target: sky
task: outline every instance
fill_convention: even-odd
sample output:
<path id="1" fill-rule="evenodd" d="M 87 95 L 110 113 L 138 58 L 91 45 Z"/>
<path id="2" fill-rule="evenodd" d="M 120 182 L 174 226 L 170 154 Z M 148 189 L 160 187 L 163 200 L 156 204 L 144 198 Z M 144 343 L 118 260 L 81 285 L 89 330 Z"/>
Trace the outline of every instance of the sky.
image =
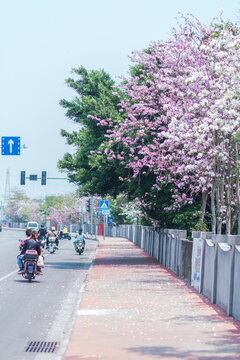
<path id="1" fill-rule="evenodd" d="M 20 186 L 20 171 L 26 171 L 26 175 L 36 174 L 40 177 L 42 171 L 47 171 L 47 177 L 61 178 L 67 176 L 58 171 L 57 162 L 67 152 L 73 152 L 74 148 L 66 144 L 64 139 L 60 134 L 61 129 L 72 131 L 77 129 L 76 125 L 66 118 L 64 109 L 58 104 L 61 99 L 72 100 L 76 93 L 65 85 L 65 79 L 71 76 L 71 69 L 82 65 L 88 69 L 103 69 L 116 80 L 122 75 L 127 76 L 130 63 L 129 56 L 132 51 L 145 49 L 152 41 L 165 40 L 171 37 L 171 29 L 177 26 L 177 18 L 179 13 L 196 15 L 204 24 L 209 24 L 214 17 L 219 17 L 219 9 L 224 9 L 223 16 L 225 21 L 229 20 L 236 22 L 240 16 L 240 0 L 203 0 L 199 1 L 185 0 L 114 0 L 20 0 L 0 0 L 0 45 L 1 49 L 0 64 L 0 136 L 20 136 L 21 145 L 25 144 L 27 148 L 21 150 L 21 156 L 0 155 L 0 202 L 9 189 L 23 189 L 30 198 L 42 198 L 48 195 L 59 195 L 75 191 L 76 187 L 65 179 L 47 180 L 47 186 L 42 186 L 40 180 L 36 182 L 27 180 L 25 186 Z"/>

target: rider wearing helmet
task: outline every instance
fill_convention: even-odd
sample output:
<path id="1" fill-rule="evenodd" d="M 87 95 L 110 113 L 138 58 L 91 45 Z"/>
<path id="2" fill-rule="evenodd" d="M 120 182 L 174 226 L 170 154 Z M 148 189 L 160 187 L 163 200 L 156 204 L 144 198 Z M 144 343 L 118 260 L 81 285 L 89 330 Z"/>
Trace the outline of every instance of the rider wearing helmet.
<path id="1" fill-rule="evenodd" d="M 56 230 L 54 226 L 47 232 L 47 241 L 46 243 L 48 248 L 49 242 L 49 237 L 55 237 L 55 242 L 57 249 L 58 247 L 59 242 L 58 238 L 58 234 L 55 232 Z"/>

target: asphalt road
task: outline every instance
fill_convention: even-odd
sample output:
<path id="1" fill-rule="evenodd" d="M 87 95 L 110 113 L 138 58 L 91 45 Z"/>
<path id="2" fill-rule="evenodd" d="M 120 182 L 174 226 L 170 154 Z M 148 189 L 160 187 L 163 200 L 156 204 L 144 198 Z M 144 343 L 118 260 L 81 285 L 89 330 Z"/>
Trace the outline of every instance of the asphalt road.
<path id="1" fill-rule="evenodd" d="M 86 244 L 86 249 L 83 255 L 79 256 L 74 250 L 72 240 L 61 240 L 59 244 L 59 250 L 54 254 L 49 254 L 45 251 L 45 267 L 43 270 L 43 276 L 38 276 L 32 283 L 28 283 L 22 276 L 17 274 L 16 257 L 18 253 L 19 239 L 24 239 L 24 232 L 20 230 L 8 230 L 4 229 L 0 234 L 0 254 L 1 258 L 0 263 L 0 359 L 15 360 L 32 360 L 61 359 L 67 345 L 74 321 L 75 316 L 84 288 L 84 283 L 88 274 L 95 256 L 98 243 L 96 240 L 88 240 Z M 59 342 L 59 346 L 54 354 L 46 354 L 26 353 L 25 350 L 29 341 L 55 341 Z"/>

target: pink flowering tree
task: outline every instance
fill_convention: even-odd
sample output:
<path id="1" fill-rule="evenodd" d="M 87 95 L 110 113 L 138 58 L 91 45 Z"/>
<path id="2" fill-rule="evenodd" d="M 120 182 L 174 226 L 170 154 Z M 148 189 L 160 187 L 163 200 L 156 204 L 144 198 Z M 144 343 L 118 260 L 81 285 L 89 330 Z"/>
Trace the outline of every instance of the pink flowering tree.
<path id="1" fill-rule="evenodd" d="M 41 222 L 41 215 L 39 210 L 40 208 L 40 202 L 31 199 L 27 197 L 23 191 L 15 190 L 14 189 L 11 193 L 8 203 L 4 210 L 5 213 L 12 221 L 17 222 L 25 222 L 29 220 L 38 221 L 36 222 Z"/>
<path id="2" fill-rule="evenodd" d="M 168 207 L 169 211 L 190 203 L 198 196 L 202 195 L 202 207 L 201 216 L 203 220 L 209 199 L 211 199 L 212 231 L 221 233 L 223 224 L 226 224 L 226 232 L 231 234 L 240 210 L 239 185 L 239 144 L 235 137 L 239 130 L 240 121 L 238 93 L 239 75 L 240 37 L 238 29 L 228 24 L 212 25 L 208 27 L 203 27 L 197 19 L 186 18 L 184 23 L 168 42 L 151 44 L 147 51 L 135 52 L 131 60 L 137 65 L 135 74 L 123 84 L 123 88 L 126 98 L 119 103 L 120 110 L 128 115 L 113 126 L 107 133 L 108 143 L 104 151 L 110 161 L 117 157 L 126 168 L 130 169 L 129 177 L 122 180 L 130 182 L 135 178 L 141 179 L 153 173 L 156 181 L 147 192 L 160 190 L 163 185 L 171 184 L 173 193 L 174 204 Z M 147 196 L 142 200 L 145 206 L 149 206 L 154 199 Z M 116 152 L 118 143 L 121 151 Z M 105 126 L 109 119 L 104 119 Z"/>

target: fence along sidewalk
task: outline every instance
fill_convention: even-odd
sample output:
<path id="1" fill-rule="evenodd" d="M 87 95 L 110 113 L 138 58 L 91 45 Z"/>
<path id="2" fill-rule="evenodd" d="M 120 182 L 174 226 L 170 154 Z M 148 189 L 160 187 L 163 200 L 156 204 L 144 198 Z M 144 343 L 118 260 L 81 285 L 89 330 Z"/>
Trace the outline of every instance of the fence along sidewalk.
<path id="1" fill-rule="evenodd" d="M 185 230 L 167 229 L 161 229 L 158 231 L 153 227 L 140 226 L 134 225 L 121 225 L 116 227 L 108 226 L 106 230 L 106 236 L 122 237 L 126 238 L 144 250 L 161 264 L 172 271 L 178 276 L 188 281 L 198 292 L 203 294 L 226 311 L 227 315 L 231 315 L 240 322 L 240 283 L 238 275 L 240 272 L 240 236 L 228 235 L 217 235 L 212 233 L 202 232 L 192 232 L 193 241 L 186 240 L 187 234 Z"/>

